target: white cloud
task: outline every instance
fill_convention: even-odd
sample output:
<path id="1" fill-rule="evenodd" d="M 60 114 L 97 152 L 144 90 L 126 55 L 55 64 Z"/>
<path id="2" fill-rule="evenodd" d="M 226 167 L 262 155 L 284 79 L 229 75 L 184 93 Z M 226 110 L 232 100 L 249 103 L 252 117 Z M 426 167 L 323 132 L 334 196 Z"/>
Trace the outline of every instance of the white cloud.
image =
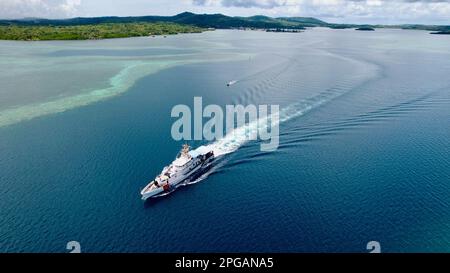
<path id="1" fill-rule="evenodd" d="M 17 18 L 32 17 L 55 18 L 61 18 L 68 17 L 76 15 L 77 11 L 81 4 L 81 0 L 0 0 L 0 18 Z"/>
<path id="2" fill-rule="evenodd" d="M 65 3 L 61 4 L 60 7 L 62 10 L 66 12 L 66 14 L 72 14 L 76 12 L 78 7 L 81 5 L 81 0 L 66 0 Z"/>
<path id="3" fill-rule="evenodd" d="M 265 14 L 270 14 L 274 16 L 293 16 L 291 15 L 319 17 L 323 19 L 339 22 L 368 23 L 401 23 L 408 22 L 450 24 L 450 0 L 192 0 L 193 5 L 221 7 L 225 9 L 233 8 L 248 9 L 256 9 Z"/>
<path id="4" fill-rule="evenodd" d="M 317 17 L 326 21 L 341 23 L 414 23 L 443 24 L 450 25 L 450 0 L 0 0 L 0 18 L 21 18 L 28 17 L 61 18 L 79 16 L 125 16 L 148 15 L 173 15 L 185 11 L 190 11 L 198 13 L 223 13 L 227 15 L 246 16 L 261 14 L 275 17 L 282 16 L 306 16 Z"/>

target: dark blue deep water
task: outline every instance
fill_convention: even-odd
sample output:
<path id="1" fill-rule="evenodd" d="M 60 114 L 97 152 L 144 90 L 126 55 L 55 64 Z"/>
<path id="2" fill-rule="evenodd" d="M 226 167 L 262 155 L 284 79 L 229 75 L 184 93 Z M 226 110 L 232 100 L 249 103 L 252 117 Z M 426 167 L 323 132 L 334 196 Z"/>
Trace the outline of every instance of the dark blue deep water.
<path id="1" fill-rule="evenodd" d="M 207 52 L 216 44 L 229 44 L 223 51 L 248 53 L 252 57 L 226 61 L 221 59 L 175 66 L 138 79 L 125 93 L 92 104 L 0 127 L 0 252 L 66 252 L 66 242 L 79 241 L 83 252 L 366 252 L 367 241 L 379 241 L 384 252 L 450 252 L 450 77 L 450 37 L 438 37 L 419 31 L 381 30 L 371 33 L 342 30 L 315 29 L 299 34 L 280 34 L 257 32 L 219 31 L 193 36 L 212 42 L 200 50 Z M 223 162 L 205 180 L 179 189 L 167 196 L 145 202 L 140 200 L 140 190 L 173 160 L 183 142 L 174 141 L 171 136 L 171 108 L 178 104 L 193 105 L 193 96 L 202 96 L 204 104 L 279 104 L 282 109 L 291 109 L 280 126 L 280 148 L 273 152 L 261 152 L 259 141 L 248 142 L 223 157 Z M 167 38 L 174 45 L 168 54 L 178 50 L 181 55 L 190 35 Z M 60 45 L 49 58 L 60 58 L 66 45 Z M 101 55 L 101 48 L 87 50 L 87 55 Z M 141 49 L 138 54 L 131 52 L 132 57 L 155 53 Z M 225 83 L 235 78 L 240 81 L 228 89 Z M 120 39 L 107 42 L 123 44 L 134 39 Z M 69 57 L 83 53 L 67 49 Z M 123 59 L 127 51 L 118 50 L 117 56 Z M 103 55 L 114 55 L 114 49 L 107 49 Z M 202 143 L 190 141 L 194 148 Z"/>

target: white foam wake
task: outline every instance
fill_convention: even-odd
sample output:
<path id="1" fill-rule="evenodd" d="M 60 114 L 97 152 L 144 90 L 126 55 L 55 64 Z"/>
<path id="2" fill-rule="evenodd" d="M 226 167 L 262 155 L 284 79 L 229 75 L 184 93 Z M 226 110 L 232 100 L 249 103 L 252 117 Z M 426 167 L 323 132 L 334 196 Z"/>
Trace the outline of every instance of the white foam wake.
<path id="1" fill-rule="evenodd" d="M 298 103 L 292 104 L 276 113 L 274 113 L 264 118 L 253 121 L 241 127 L 237 128 L 228 134 L 223 138 L 216 141 L 210 144 L 198 147 L 198 148 L 194 150 L 200 154 L 205 154 L 212 150 L 216 157 L 232 153 L 237 150 L 243 145 L 248 142 L 256 136 L 257 136 L 259 130 L 259 126 L 266 126 L 260 128 L 268 130 L 267 126 L 274 126 L 277 122 L 279 124 L 300 116 L 304 115 L 304 114 L 336 97 L 335 95 L 333 98 L 319 100 L 315 99 L 306 100 Z M 213 173 L 228 162 L 223 160 L 218 163 L 214 162 L 212 168 L 194 180 L 179 184 L 171 191 L 157 196 L 159 197 L 166 196 L 174 191 L 179 187 L 186 186 L 198 183 L 206 179 Z M 277 115 L 279 119 L 274 119 L 275 115 Z M 274 123 L 270 124 L 273 119 Z"/>
<path id="2" fill-rule="evenodd" d="M 220 139 L 208 145 L 199 147 L 196 151 L 201 153 L 213 150 L 216 157 L 232 153 L 251 140 L 257 138 L 259 130 L 267 130 L 269 126 L 274 126 L 305 114 L 313 109 L 318 107 L 323 104 L 332 99 L 333 98 L 328 99 L 314 100 L 307 100 L 292 104 L 282 109 L 278 113 L 273 113 L 269 116 L 252 121 L 241 127 L 235 129 Z M 276 115 L 279 118 L 275 118 Z"/>

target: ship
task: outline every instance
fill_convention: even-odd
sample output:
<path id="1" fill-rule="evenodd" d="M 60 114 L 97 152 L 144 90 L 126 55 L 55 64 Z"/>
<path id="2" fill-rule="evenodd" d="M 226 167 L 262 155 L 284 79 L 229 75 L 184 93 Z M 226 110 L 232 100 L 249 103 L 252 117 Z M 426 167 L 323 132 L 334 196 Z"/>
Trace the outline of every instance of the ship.
<path id="1" fill-rule="evenodd" d="M 229 87 L 237 83 L 239 81 L 235 80 L 234 80 L 227 83 L 228 88 Z"/>
<path id="2" fill-rule="evenodd" d="M 185 144 L 175 159 L 170 165 L 165 167 L 162 172 L 141 191 L 142 200 L 146 200 L 153 197 L 157 197 L 172 191 L 177 188 L 178 185 L 188 182 L 204 173 L 208 170 L 215 158 L 213 150 L 208 150 L 206 146 L 202 146 L 193 151 L 189 145 Z"/>

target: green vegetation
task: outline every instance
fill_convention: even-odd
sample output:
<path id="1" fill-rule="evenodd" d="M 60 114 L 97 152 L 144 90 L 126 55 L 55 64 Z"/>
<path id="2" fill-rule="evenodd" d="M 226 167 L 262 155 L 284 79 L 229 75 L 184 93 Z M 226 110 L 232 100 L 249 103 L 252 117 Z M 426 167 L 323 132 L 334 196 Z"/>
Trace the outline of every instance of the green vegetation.
<path id="1" fill-rule="evenodd" d="M 359 27 L 361 28 L 356 28 L 356 30 L 361 31 L 375 31 L 375 29 L 371 27 Z"/>
<path id="2" fill-rule="evenodd" d="M 8 24 L 31 26 L 29 25 L 50 26 L 68 26 L 91 25 L 111 23 L 152 23 L 167 22 L 185 25 L 190 25 L 205 28 L 218 28 L 222 29 L 239 28 L 256 28 L 260 29 L 273 28 L 284 28 L 301 29 L 305 26 L 318 26 L 326 23 L 313 18 L 273 18 L 265 16 L 239 17 L 232 17 L 220 14 L 196 14 L 188 12 L 184 12 L 174 16 L 149 16 L 127 17 L 105 17 L 83 18 L 57 19 L 40 19 L 0 20 L 0 25 L 10 25 Z"/>
<path id="3" fill-rule="evenodd" d="M 297 26 L 308 27 L 327 26 L 328 26 L 328 23 L 325 22 L 315 18 L 309 17 L 282 17 L 276 19 L 282 21 L 285 23 L 289 23 L 293 24 Z"/>
<path id="4" fill-rule="evenodd" d="M 444 35 L 450 35 L 450 31 L 440 31 L 436 32 L 432 32 L 431 34 Z"/>
<path id="5" fill-rule="evenodd" d="M 266 32 L 280 32 L 295 33 L 299 33 L 304 31 L 297 29 L 282 29 L 278 28 L 276 29 L 267 29 Z"/>
<path id="6" fill-rule="evenodd" d="M 440 31 L 450 31 L 450 26 L 440 25 L 397 25 L 393 26 L 388 26 L 394 28 L 398 28 L 412 30 L 421 30 Z"/>
<path id="7" fill-rule="evenodd" d="M 195 33 L 202 32 L 203 28 L 187 25 L 183 25 L 171 23 L 150 23 L 140 22 L 138 23 L 107 23 L 97 24 L 56 26 L 46 25 L 19 25 L 15 24 L 9 25 L 0 25 L 0 40 L 27 40 L 31 41 L 46 40 L 79 40 L 98 39 L 117 38 L 134 37 L 154 35 L 168 35 L 182 33 Z"/>
<path id="8" fill-rule="evenodd" d="M 329 24 L 328 27 L 332 29 L 350 29 L 355 27 L 356 26 L 345 24 Z"/>
<path id="9" fill-rule="evenodd" d="M 179 33 L 200 32 L 207 28 L 228 29 L 249 29 L 282 30 L 290 32 L 298 32 L 308 27 L 325 27 L 336 29 L 358 28 L 358 30 L 372 31 L 376 28 L 389 28 L 412 29 L 433 31 L 437 34 L 448 34 L 450 26 L 430 25 L 380 25 L 334 24 L 308 17 L 289 17 L 273 18 L 259 15 L 248 17 L 232 17 L 221 14 L 197 14 L 185 12 L 174 16 L 150 16 L 128 17 L 103 17 L 60 19 L 40 19 L 0 20 L 0 39 L 19 40 L 56 40 L 117 38 L 124 37 L 155 35 L 162 35 Z"/>

